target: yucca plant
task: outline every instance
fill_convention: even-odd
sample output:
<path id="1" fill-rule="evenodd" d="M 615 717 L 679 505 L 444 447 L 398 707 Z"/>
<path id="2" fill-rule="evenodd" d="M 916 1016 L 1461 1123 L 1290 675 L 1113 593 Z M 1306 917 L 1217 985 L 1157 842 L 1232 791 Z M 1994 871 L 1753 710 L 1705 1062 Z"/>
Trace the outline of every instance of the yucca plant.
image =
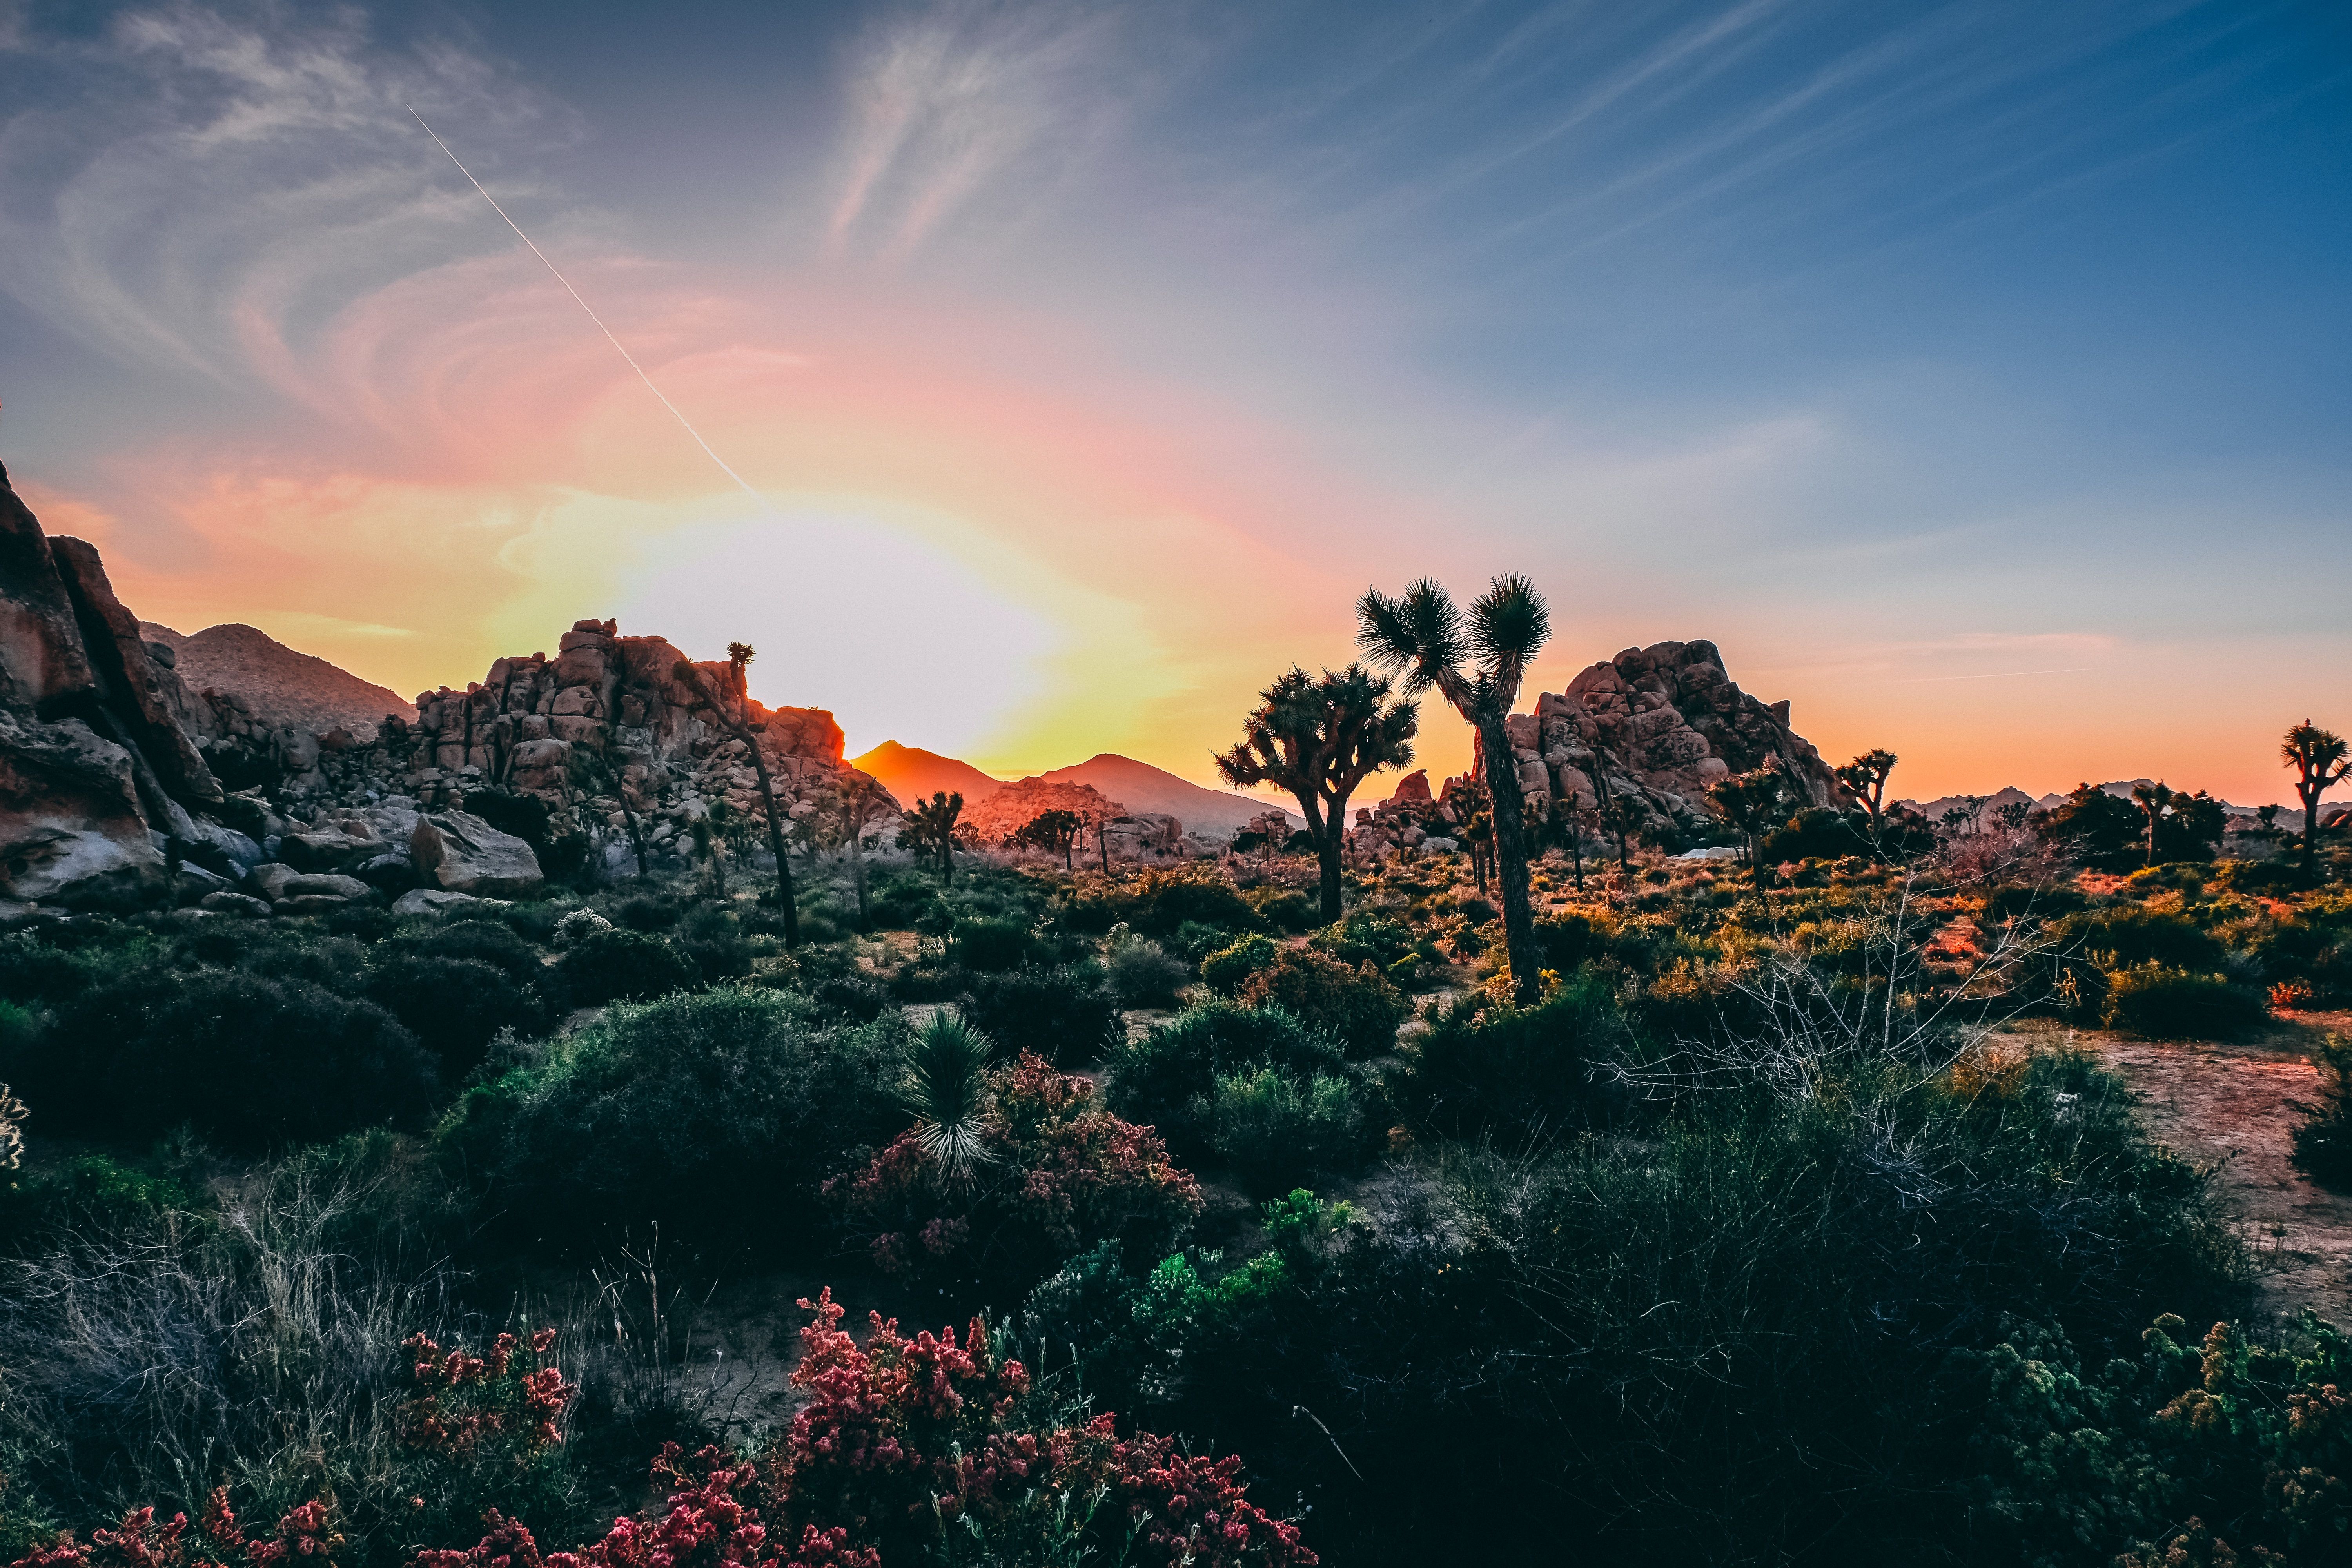
<path id="1" fill-rule="evenodd" d="M 1001 1157 L 987 1145 L 994 1117 L 984 1072 L 995 1050 L 992 1038 L 950 1009 L 943 1009 L 919 1028 L 907 1050 L 904 1103 L 916 1119 L 914 1136 L 946 1179 L 959 1184 L 970 1181 L 981 1167 L 994 1163 Z"/>

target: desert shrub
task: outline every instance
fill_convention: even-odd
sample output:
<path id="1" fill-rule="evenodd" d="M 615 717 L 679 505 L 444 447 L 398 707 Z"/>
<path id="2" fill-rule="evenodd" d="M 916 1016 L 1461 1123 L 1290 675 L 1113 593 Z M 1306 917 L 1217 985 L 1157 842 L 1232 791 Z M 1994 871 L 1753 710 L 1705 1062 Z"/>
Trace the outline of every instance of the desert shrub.
<path id="1" fill-rule="evenodd" d="M 2269 1016 L 2261 994 L 2250 987 L 2232 983 L 2223 975 L 2173 969 L 2152 961 L 2117 970 L 2109 976 L 2103 1022 L 2107 1026 L 2158 1038 L 2211 1037 L 2238 1034 L 2265 1023 Z"/>
<path id="2" fill-rule="evenodd" d="M 89 989 L 59 1009 L 46 1045 L 0 1068 L 0 1079 L 12 1082 L 48 1129 L 113 1138 L 151 1138 L 185 1123 L 208 1138 L 242 1150 L 317 1140 L 361 1126 L 413 1121 L 428 1111 L 440 1082 L 434 1060 L 394 1017 L 372 1003 L 347 998 L 301 980 L 272 980 L 245 972 L 140 972 L 118 984 Z"/>
<path id="3" fill-rule="evenodd" d="M 1533 926 L 1542 956 L 1542 966 L 1562 975 L 1571 975 L 1582 963 L 1605 955 L 1612 932 L 1608 923 L 1586 912 L 1570 911 L 1538 920 Z"/>
<path id="4" fill-rule="evenodd" d="M 2087 901 L 2080 892 L 2068 887 L 2011 884 L 1995 889 L 1987 896 L 1983 918 L 1992 922 L 2026 918 L 2053 920 L 2082 910 Z"/>
<path id="5" fill-rule="evenodd" d="M 2319 1070 L 2319 1090 L 2315 1101 L 2295 1104 L 2299 1118 L 2293 1132 L 2294 1161 L 2315 1183 L 2339 1189 L 2352 1186 L 2352 1040 L 2329 1033 L 2314 1050 L 2314 1064 Z"/>
<path id="6" fill-rule="evenodd" d="M 2347 1453 L 2339 1388 L 2352 1376 L 2352 1351 L 2339 1331 L 2305 1312 L 2300 1323 L 2264 1344 L 2232 1324 L 2216 1322 L 2199 1343 L 2189 1340 L 2182 1318 L 2166 1313 L 2143 1335 L 2137 1355 L 2093 1371 L 2062 1334 L 2017 1334 L 1972 1361 L 1983 1407 L 1970 1520 L 1987 1552 L 2014 1562 L 2113 1562 L 2126 1567 L 2335 1560 L 2352 1530 L 2352 1456 Z"/>
<path id="7" fill-rule="evenodd" d="M 821 1026 L 805 998 L 752 987 L 726 987 L 614 1007 L 600 1020 L 559 1042 L 544 1061 L 467 1093 L 436 1134 L 442 1146 L 458 1155 L 500 1214 L 499 1226 L 534 1239 L 569 1241 L 658 1220 L 665 1235 L 697 1237 L 761 1228 L 803 1232 L 814 1220 L 813 1192 L 855 1149 L 886 1141 L 900 1124 L 890 1092 L 899 1026 L 892 1017 L 867 1026 Z"/>
<path id="8" fill-rule="evenodd" d="M 1269 1066 L 1215 1075 L 1202 1115 L 1213 1150 L 1254 1197 L 1265 1198 L 1311 1184 L 1322 1176 L 1353 1174 L 1377 1147 L 1382 1131 L 1369 1111 L 1362 1084 L 1343 1074 L 1295 1075 Z"/>
<path id="9" fill-rule="evenodd" d="M 572 1002 L 588 1006 L 616 1000 L 650 998 L 695 986 L 700 980 L 699 971 L 667 939 L 621 927 L 590 935 L 566 950 L 560 971 Z"/>
<path id="10" fill-rule="evenodd" d="M 827 1016 L 858 1023 L 871 1023 L 894 1005 L 887 986 L 868 973 L 853 973 L 822 978 L 810 988 L 810 994 Z"/>
<path id="11" fill-rule="evenodd" d="M 1358 967 L 1313 950 L 1285 949 L 1273 964 L 1251 975 L 1242 985 L 1238 999 L 1251 1006 L 1279 1005 L 1345 1045 L 1351 1054 L 1363 1058 L 1384 1053 L 1394 1047 L 1397 1029 L 1409 1009 L 1396 987 L 1368 961 Z"/>
<path id="12" fill-rule="evenodd" d="M 1123 1005 L 1129 1007 L 1163 1007 L 1174 1005 L 1181 989 L 1192 980 L 1192 969 L 1150 939 L 1133 939 L 1112 944 L 1107 955 L 1106 965 L 1110 984 Z"/>
<path id="13" fill-rule="evenodd" d="M 1320 922 L 1320 912 L 1316 901 L 1301 890 L 1269 886 L 1252 889 L 1244 895 L 1245 900 L 1265 924 L 1276 931 L 1296 934 L 1312 931 Z"/>
<path id="14" fill-rule="evenodd" d="M 682 921 L 677 934 L 671 940 L 682 956 L 691 963 L 704 982 L 710 983 L 750 975 L 752 970 L 752 951 L 733 910 L 708 904 L 698 907 Z M 810 941 L 820 940 L 803 925 L 803 935 Z"/>
<path id="15" fill-rule="evenodd" d="M 363 994 L 400 1021 L 438 1061 L 444 1083 L 457 1084 L 481 1061 L 492 1038 L 503 1028 L 527 1036 L 541 1033 L 549 1021 L 537 992 L 517 984 L 508 973 L 480 960 L 398 953 L 369 966 Z"/>
<path id="16" fill-rule="evenodd" d="M 1074 1255 L 1108 1240 L 1157 1253 L 1181 1239 L 1203 1205 L 1192 1177 L 1174 1163 L 1160 1137 L 1093 1106 L 1094 1088 L 1084 1079 L 1058 1073 L 1039 1057 L 1026 1053 L 989 1078 L 997 1120 L 992 1156 L 965 1181 L 941 1173 L 917 1131 L 903 1133 L 870 1163 L 827 1184 L 852 1233 L 865 1240 L 877 1267 L 895 1276 L 1024 1292 Z"/>
<path id="17" fill-rule="evenodd" d="M 1216 1153 L 1215 1133 L 1206 1108 L 1217 1077 L 1270 1068 L 1293 1079 L 1360 1075 L 1338 1044 L 1279 1005 L 1252 1006 L 1220 1000 L 1197 1002 L 1174 1019 L 1116 1047 L 1105 1060 L 1111 1080 L 1107 1102 L 1116 1115 L 1157 1128 L 1181 1159 L 1199 1161 Z"/>
<path id="18" fill-rule="evenodd" d="M 38 1005 L 58 1004 L 79 994 L 101 973 L 100 954 L 85 955 L 42 942 L 37 933 L 26 931 L 0 938 L 0 998 L 20 1005 Z"/>
<path id="19" fill-rule="evenodd" d="M 1234 931 L 1258 930 L 1263 923 L 1257 911 L 1214 866 L 1196 865 L 1169 869 L 1146 869 L 1129 879 L 1108 879 L 1097 873 L 1083 873 L 1062 896 L 1061 917 L 1074 930 L 1100 934 L 1123 922 L 1146 935 L 1170 939 L 1187 922 Z"/>
<path id="20" fill-rule="evenodd" d="M 675 900 L 658 894 L 638 893 L 621 900 L 613 906 L 611 913 L 612 921 L 634 931 L 654 933 L 665 932 L 677 926 L 682 911 Z"/>
<path id="21" fill-rule="evenodd" d="M 377 942 L 393 934 L 399 924 L 389 910 L 375 905 L 356 904 L 329 911 L 320 923 L 330 934 L 368 943 Z"/>
<path id="22" fill-rule="evenodd" d="M 555 974 L 542 962 L 538 949 L 503 921 L 479 919 L 449 921 L 439 927 L 399 941 L 398 951 L 428 957 L 480 962 L 497 968 L 519 986 L 538 990 L 553 1005 L 560 1005 L 561 996 L 546 995 L 555 984 Z"/>
<path id="23" fill-rule="evenodd" d="M 1282 948 L 1267 936 L 1253 933 L 1202 960 L 1202 977 L 1213 992 L 1228 997 L 1237 993 L 1251 975 L 1272 966 Z"/>
<path id="24" fill-rule="evenodd" d="M 1017 921 L 982 920 L 961 921 L 956 926 L 949 946 L 950 961 L 976 973 L 994 973 L 1040 963 L 1046 956 L 1044 946 L 1026 924 Z"/>
<path id="25" fill-rule="evenodd" d="M 488 911 L 526 942 L 546 945 L 551 942 L 557 920 L 563 911 L 557 906 L 541 900 L 514 901 L 503 910 Z"/>
<path id="26" fill-rule="evenodd" d="M 1418 1124 L 1461 1136 L 1489 1131 L 1558 1130 L 1605 1119 L 1613 1101 L 1601 1080 L 1602 1066 L 1627 1056 L 1630 1032 L 1608 984 L 1590 973 L 1564 985 L 1535 1008 L 1523 1008 L 1477 996 L 1465 997 L 1432 1015 L 1428 1030 L 1408 1045 L 1400 1096 Z"/>
<path id="27" fill-rule="evenodd" d="M 2095 955 L 2111 967 L 2152 963 L 2170 967 L 2209 972 L 2220 968 L 2224 954 L 2218 940 L 2181 915 L 2132 905 L 2081 911 L 2054 921 L 2051 932 L 2056 946 Z"/>
<path id="28" fill-rule="evenodd" d="M 1008 1053 L 1033 1052 L 1051 1062 L 1082 1063 L 1095 1059 L 1121 1036 L 1119 999 L 1094 964 L 1068 964 L 1053 966 L 1029 965 L 1004 973 L 967 976 L 958 1000 L 961 1012 Z"/>
<path id="29" fill-rule="evenodd" d="M 1412 929 L 1402 921 L 1360 909 L 1310 937 L 1310 945 L 1352 968 L 1368 963 L 1382 969 L 1412 951 L 1415 941 Z"/>
<path id="30" fill-rule="evenodd" d="M 0 1244 L 16 1246 L 71 1228 L 114 1234 L 167 1210 L 194 1211 L 197 1200 L 184 1185 L 169 1177 L 152 1174 L 104 1154 L 83 1154 L 49 1168 L 26 1173 L 0 1187 Z"/>

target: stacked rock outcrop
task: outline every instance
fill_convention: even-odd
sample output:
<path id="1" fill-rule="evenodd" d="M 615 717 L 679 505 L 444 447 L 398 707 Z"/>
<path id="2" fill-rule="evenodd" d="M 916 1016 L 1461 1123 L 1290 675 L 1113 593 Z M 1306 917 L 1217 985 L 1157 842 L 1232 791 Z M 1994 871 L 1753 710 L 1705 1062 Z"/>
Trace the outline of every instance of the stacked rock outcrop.
<path id="1" fill-rule="evenodd" d="M 1538 696 L 1532 713 L 1512 715 L 1507 722 L 1521 788 L 1543 803 L 1596 804 L 1599 771 L 1614 796 L 1637 801 L 1647 809 L 1654 828 L 1668 823 L 1683 830 L 1705 829 L 1717 816 L 1706 790 L 1717 780 L 1771 765 L 1787 779 L 1796 804 L 1833 807 L 1845 800 L 1844 793 L 1817 749 L 1790 728 L 1789 701 L 1767 703 L 1741 690 L 1729 678 L 1716 644 L 1701 640 L 1630 648 L 1579 672 L 1563 693 Z"/>
<path id="2" fill-rule="evenodd" d="M 1084 825 L 1080 843 L 1095 845 L 1095 853 L 1101 854 L 1106 839 L 1109 858 L 1143 860 L 1215 854 L 1216 847 L 1187 836 L 1181 820 L 1165 813 L 1134 812 L 1087 784 L 1034 776 L 1006 784 L 981 801 L 967 805 L 960 820 L 960 833 L 975 845 L 1003 845 L 1037 817 L 1055 809 L 1072 812 Z"/>

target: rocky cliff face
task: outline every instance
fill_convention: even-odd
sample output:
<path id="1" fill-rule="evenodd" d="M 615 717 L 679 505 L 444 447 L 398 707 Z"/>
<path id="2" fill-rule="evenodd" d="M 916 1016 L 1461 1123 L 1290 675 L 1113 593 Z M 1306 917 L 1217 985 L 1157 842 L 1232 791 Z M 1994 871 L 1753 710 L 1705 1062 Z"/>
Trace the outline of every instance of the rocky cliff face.
<path id="1" fill-rule="evenodd" d="M 1815 747 L 1790 729 L 1789 702 L 1764 703 L 1732 682 L 1716 644 L 1701 640 L 1632 648 L 1579 672 L 1562 694 L 1541 694 L 1532 713 L 1513 715 L 1507 724 L 1521 786 L 1530 798 L 1593 805 L 1598 793 L 1594 774 L 1602 772 L 1612 794 L 1643 802 L 1655 823 L 1702 827 L 1716 816 L 1705 792 L 1717 780 L 1770 765 L 1786 776 L 1797 803 L 1825 806 L 1842 804 L 1844 793 Z"/>
<path id="2" fill-rule="evenodd" d="M 82 907 L 199 903 L 222 913 L 316 912 L 366 900 L 425 909 L 454 898 L 512 896 L 537 889 L 542 874 L 530 841 L 492 825 L 492 816 L 542 845 L 644 846 L 650 859 L 687 859 L 692 824 L 722 804 L 756 824 L 765 814 L 750 745 L 758 744 L 778 805 L 822 841 L 831 805 L 872 780 L 843 763 L 843 733 L 824 710 L 768 708 L 748 697 L 729 664 L 693 664 L 661 637 L 622 637 L 612 621 L 579 621 L 554 651 L 497 659 L 480 682 L 420 694 L 410 717 L 395 708 L 374 727 L 302 728 L 238 691 L 191 689 L 175 670 L 177 648 L 151 636 L 114 595 L 94 547 L 46 534 L 0 472 L 0 902 Z M 895 803 L 882 791 L 864 831 L 877 837 L 896 826 Z"/>
<path id="3" fill-rule="evenodd" d="M 224 792 L 176 715 L 188 698 L 172 670 L 151 658 L 134 618 L 117 599 L 94 548 L 78 540 L 47 538 L 0 468 L 0 899 L 20 903 L 48 900 L 86 906 L 126 905 L 152 900 L 169 891 L 173 864 L 183 856 L 220 859 L 246 842 L 215 820 Z"/>

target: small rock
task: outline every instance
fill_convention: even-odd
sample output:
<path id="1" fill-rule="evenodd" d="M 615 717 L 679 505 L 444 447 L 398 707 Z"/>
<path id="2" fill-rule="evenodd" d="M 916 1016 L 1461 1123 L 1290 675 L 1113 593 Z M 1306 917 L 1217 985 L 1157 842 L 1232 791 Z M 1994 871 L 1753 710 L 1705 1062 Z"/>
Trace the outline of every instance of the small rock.
<path id="1" fill-rule="evenodd" d="M 256 918 L 267 917 L 272 912 L 270 904 L 261 899 L 229 890 L 216 890 L 205 894 L 199 901 L 198 908 L 217 913 Z"/>

